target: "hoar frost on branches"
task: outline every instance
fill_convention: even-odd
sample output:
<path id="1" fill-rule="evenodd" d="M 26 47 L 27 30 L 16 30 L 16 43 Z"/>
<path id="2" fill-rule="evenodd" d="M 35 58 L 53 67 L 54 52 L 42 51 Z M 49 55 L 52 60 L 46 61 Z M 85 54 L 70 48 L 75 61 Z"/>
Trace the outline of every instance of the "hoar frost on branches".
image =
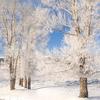
<path id="1" fill-rule="evenodd" d="M 34 53 L 36 42 L 39 39 L 37 38 L 42 38 L 41 45 L 45 45 L 44 39 L 46 35 L 50 32 L 55 25 L 55 24 L 54 20 L 50 19 L 48 12 L 46 8 L 41 9 L 37 7 L 37 8 L 32 7 L 32 5 L 28 5 L 26 6 L 19 1 L 17 0 L 11 0 L 9 1 L 5 0 L 1 0 L 0 7 L 1 8 L 0 12 L 1 16 L 0 15 L 1 34 L 2 32 L 1 36 L 3 36 L 6 44 L 5 47 L 5 55 L 7 60 L 10 71 L 10 83 L 11 87 L 10 88 L 11 90 L 15 89 L 16 75 L 16 71 L 20 70 L 22 71 L 19 71 L 22 78 L 23 74 L 21 73 L 24 73 L 25 77 L 29 76 L 29 81 L 31 81 L 31 75 L 32 71 L 34 68 L 36 61 L 34 60 L 35 58 Z M 29 87 L 30 89 L 30 86 Z"/>
<path id="2" fill-rule="evenodd" d="M 94 61 L 94 56 L 96 56 L 92 54 L 90 48 L 88 47 L 92 47 L 93 45 L 94 49 L 96 44 L 95 37 L 98 31 L 100 26 L 99 21 L 100 19 L 98 19 L 100 16 L 99 12 L 98 14 L 99 6 L 98 7 L 99 0 L 42 0 L 44 4 L 48 5 L 50 7 L 64 11 L 64 12 L 69 14 L 71 17 L 70 21 L 68 21 L 67 25 L 70 29 L 70 32 L 66 34 L 65 33 L 65 37 L 64 41 L 67 45 L 67 48 L 66 55 L 68 55 L 71 57 L 70 62 L 71 64 L 65 66 L 74 66 L 73 69 L 76 69 L 76 73 L 78 70 L 78 74 L 80 77 L 80 97 L 88 97 L 87 84 L 87 77 L 92 74 L 95 68 L 95 65 L 92 63 L 96 63 Z M 64 25 L 65 22 L 64 21 L 60 24 Z M 69 57 L 67 56 L 66 59 L 68 59 Z M 94 69 L 93 68 L 94 66 Z"/>

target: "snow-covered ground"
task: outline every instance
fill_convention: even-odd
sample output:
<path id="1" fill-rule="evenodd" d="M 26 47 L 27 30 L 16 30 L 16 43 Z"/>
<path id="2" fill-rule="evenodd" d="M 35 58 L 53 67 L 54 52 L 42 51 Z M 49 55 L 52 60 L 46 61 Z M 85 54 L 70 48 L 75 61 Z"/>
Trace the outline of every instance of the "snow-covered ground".
<path id="1" fill-rule="evenodd" d="M 66 80 L 62 81 L 62 80 L 58 82 L 58 80 L 54 81 L 54 79 L 52 82 L 52 79 L 46 80 L 40 77 L 40 79 L 38 78 L 32 81 L 32 89 L 30 90 L 28 90 L 22 87 L 18 86 L 16 86 L 16 90 L 12 91 L 9 90 L 9 77 L 8 70 L 4 68 L 1 70 L 0 68 L 0 74 L 1 72 L 0 79 L 0 100 L 100 100 L 100 80 L 98 79 L 99 80 L 94 80 L 92 79 L 88 81 L 89 98 L 87 99 L 81 99 L 77 96 L 79 96 L 79 84 L 78 80 L 69 80 L 69 79 L 65 81 Z"/>
<path id="2" fill-rule="evenodd" d="M 32 86 L 33 87 L 32 90 L 28 90 L 21 87 L 17 86 L 17 89 L 13 91 L 11 91 L 9 90 L 9 86 L 4 86 L 0 87 L 0 100 L 100 100 L 100 84 L 95 84 L 93 83 L 88 86 L 89 92 L 89 98 L 87 99 L 81 99 L 78 97 L 79 93 L 79 85 L 63 86 L 64 85 L 60 86 L 54 86 L 54 87 L 52 86 L 36 88 Z"/>

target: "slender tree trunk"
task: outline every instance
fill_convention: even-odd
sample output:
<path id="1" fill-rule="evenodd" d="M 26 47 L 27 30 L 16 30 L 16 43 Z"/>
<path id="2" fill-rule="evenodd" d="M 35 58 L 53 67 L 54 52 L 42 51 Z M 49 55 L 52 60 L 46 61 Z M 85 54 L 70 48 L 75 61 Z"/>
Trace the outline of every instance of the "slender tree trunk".
<path id="1" fill-rule="evenodd" d="M 25 75 L 25 88 L 27 88 L 27 77 Z"/>
<path id="2" fill-rule="evenodd" d="M 88 93 L 87 82 L 87 78 L 81 77 L 80 80 L 80 97 L 83 98 L 88 98 Z"/>
<path id="3" fill-rule="evenodd" d="M 28 77 L 28 89 L 31 89 L 31 77 Z"/>
<path id="4" fill-rule="evenodd" d="M 10 90 L 15 90 L 16 77 L 14 67 L 12 64 L 12 58 L 10 58 L 10 62 L 9 66 L 10 72 Z"/>
<path id="5" fill-rule="evenodd" d="M 10 90 L 15 90 L 15 88 L 16 78 L 11 78 L 10 81 Z"/>
<path id="6" fill-rule="evenodd" d="M 19 80 L 19 85 L 21 85 L 21 77 Z"/>
<path id="7" fill-rule="evenodd" d="M 23 88 L 23 78 L 20 78 L 19 81 L 19 86 L 20 84 Z"/>

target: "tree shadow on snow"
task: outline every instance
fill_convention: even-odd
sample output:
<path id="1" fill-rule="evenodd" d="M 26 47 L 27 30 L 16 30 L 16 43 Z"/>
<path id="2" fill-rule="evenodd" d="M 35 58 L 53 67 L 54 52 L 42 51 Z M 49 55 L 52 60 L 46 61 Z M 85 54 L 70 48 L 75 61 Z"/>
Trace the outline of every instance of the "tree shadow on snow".
<path id="1" fill-rule="evenodd" d="M 89 97 L 89 100 L 100 100 L 100 96 L 91 96 L 93 97 Z"/>
<path id="2" fill-rule="evenodd" d="M 36 90 L 49 88 L 56 88 L 60 86 L 44 86 L 42 87 L 33 88 L 30 90 Z"/>

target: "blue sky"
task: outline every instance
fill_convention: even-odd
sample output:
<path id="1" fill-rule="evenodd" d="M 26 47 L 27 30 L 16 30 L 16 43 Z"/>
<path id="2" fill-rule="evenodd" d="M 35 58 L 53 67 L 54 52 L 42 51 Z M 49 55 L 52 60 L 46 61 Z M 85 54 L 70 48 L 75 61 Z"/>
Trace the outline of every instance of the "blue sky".
<path id="1" fill-rule="evenodd" d="M 61 26 L 60 29 L 58 28 L 54 30 L 54 32 L 49 35 L 49 37 L 48 46 L 46 46 L 50 49 L 48 50 L 51 50 L 55 48 L 60 48 L 62 46 L 64 37 L 64 33 L 68 32 L 69 30 L 69 28 L 67 27 Z M 61 27 L 62 27 L 62 28 L 61 29 Z"/>
<path id="2" fill-rule="evenodd" d="M 61 47 L 61 45 L 63 41 L 62 42 L 64 34 L 62 32 L 56 31 L 54 33 L 50 34 L 49 38 L 51 39 L 48 41 L 48 48 L 50 49 L 57 48 Z"/>
<path id="3" fill-rule="evenodd" d="M 0 36 L 0 56 L 3 56 L 4 52 L 4 43 L 2 38 Z"/>

